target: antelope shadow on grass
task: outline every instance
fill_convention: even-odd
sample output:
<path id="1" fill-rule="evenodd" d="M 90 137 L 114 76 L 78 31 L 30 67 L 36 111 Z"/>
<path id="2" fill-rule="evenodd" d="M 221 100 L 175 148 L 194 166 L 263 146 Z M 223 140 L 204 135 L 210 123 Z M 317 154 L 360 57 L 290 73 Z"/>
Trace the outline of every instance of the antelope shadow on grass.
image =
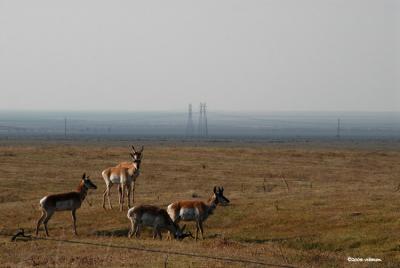
<path id="1" fill-rule="evenodd" d="M 95 236 L 114 237 L 127 237 L 129 232 L 129 228 L 121 228 L 123 229 L 107 230 L 101 230 L 93 232 L 93 233 Z"/>

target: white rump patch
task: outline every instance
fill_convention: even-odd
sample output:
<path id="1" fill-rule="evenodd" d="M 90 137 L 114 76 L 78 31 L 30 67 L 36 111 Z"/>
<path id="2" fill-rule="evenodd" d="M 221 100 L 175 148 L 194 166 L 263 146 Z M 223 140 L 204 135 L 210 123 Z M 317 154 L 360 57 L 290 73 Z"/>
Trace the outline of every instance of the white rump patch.
<path id="1" fill-rule="evenodd" d="M 130 218 L 134 217 L 133 216 L 133 212 L 135 208 L 136 207 L 133 207 L 129 209 L 127 213 L 127 217 Z"/>
<path id="2" fill-rule="evenodd" d="M 40 206 L 42 206 L 43 207 L 45 200 L 46 202 L 47 196 L 43 197 L 40 201 Z"/>

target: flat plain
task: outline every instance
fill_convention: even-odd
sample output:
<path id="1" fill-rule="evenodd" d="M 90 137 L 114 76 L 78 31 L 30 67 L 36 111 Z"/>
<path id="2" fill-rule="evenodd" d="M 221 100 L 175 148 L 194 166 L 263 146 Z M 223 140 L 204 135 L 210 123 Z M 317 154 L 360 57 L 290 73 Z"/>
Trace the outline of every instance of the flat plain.
<path id="1" fill-rule="evenodd" d="M 102 207 L 102 198 L 105 185 L 101 175 L 103 169 L 129 159 L 129 142 L 17 141 L 0 141 L 0 267 L 111 267 L 260 267 L 255 263 L 230 261 L 211 257 L 245 260 L 267 264 L 300 267 L 340 267 L 349 265 L 348 257 L 380 258 L 379 266 L 394 267 L 400 263 L 400 200 L 400 192 L 396 190 L 400 182 L 400 141 L 364 142 L 309 142 L 263 143 L 162 142 L 150 141 L 145 142 L 142 172 L 137 181 L 134 205 L 151 204 L 165 207 L 175 200 L 196 198 L 206 200 L 210 197 L 214 186 L 224 186 L 226 195 L 231 201 L 230 206 L 218 207 L 205 223 L 205 239 L 196 242 L 190 238 L 180 241 L 156 240 L 152 240 L 150 230 L 145 231 L 139 239 L 128 239 L 129 222 L 126 216 L 126 208 L 122 213 L 118 209 L 117 187 L 113 186 L 111 198 L 115 209 L 106 211 Z M 77 213 L 77 237 L 72 234 L 71 214 L 67 212 L 56 213 L 49 223 L 50 240 L 35 239 L 27 241 L 10 242 L 11 235 L 19 228 L 24 228 L 27 233 L 33 234 L 40 212 L 38 207 L 39 201 L 45 195 L 75 190 L 84 171 L 98 185 L 98 190 L 91 192 Z M 188 230 L 195 231 L 194 223 L 188 223 Z M 365 267 L 372 264 L 363 262 L 354 267 Z M 200 256 L 179 255 L 171 252 L 195 254 Z M 137 146 L 141 145 L 139 140 L 131 142 Z M 45 238 L 42 229 L 38 237 Z"/>

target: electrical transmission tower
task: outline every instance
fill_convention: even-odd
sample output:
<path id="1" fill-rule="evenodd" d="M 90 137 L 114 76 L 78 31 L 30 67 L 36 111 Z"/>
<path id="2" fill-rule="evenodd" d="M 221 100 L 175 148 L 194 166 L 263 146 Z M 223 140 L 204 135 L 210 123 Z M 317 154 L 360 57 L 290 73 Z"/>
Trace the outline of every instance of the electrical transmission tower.
<path id="1" fill-rule="evenodd" d="M 65 116 L 64 121 L 64 137 L 67 138 L 67 119 Z"/>
<path id="2" fill-rule="evenodd" d="M 341 131 L 340 126 L 340 118 L 338 118 L 337 121 L 337 133 L 336 137 L 339 138 L 340 138 L 340 129 Z"/>
<path id="3" fill-rule="evenodd" d="M 206 103 L 203 103 L 204 107 L 203 105 L 203 113 L 204 129 L 204 136 L 207 137 L 208 135 L 208 129 L 207 118 L 206 107 Z"/>
<path id="4" fill-rule="evenodd" d="M 201 137 L 207 137 L 208 135 L 207 114 L 206 116 L 206 103 L 200 103 L 200 110 L 199 119 L 198 132 L 198 136 Z"/>
<path id="5" fill-rule="evenodd" d="M 193 137 L 194 135 L 194 127 L 192 115 L 192 104 L 189 104 L 188 109 L 188 117 L 186 131 L 186 136 L 189 137 Z"/>

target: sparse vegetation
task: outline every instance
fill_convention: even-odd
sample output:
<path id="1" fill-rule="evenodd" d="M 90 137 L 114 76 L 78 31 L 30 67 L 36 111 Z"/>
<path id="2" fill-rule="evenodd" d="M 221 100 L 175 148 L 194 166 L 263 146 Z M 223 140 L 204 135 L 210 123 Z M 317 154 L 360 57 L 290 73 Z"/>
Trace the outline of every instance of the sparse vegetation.
<path id="1" fill-rule="evenodd" d="M 79 143 L 55 144 L 51 142 L 14 144 L 9 141 L 0 148 L 0 232 L 10 234 L 23 227 L 27 233 L 33 233 L 36 222 L 40 216 L 38 205 L 40 198 L 47 194 L 63 192 L 75 189 L 77 181 L 85 171 L 100 188 L 88 196 L 92 206 L 85 202 L 78 212 L 80 237 L 75 238 L 71 231 L 70 213 L 58 213 L 51 220 L 51 238 L 70 239 L 106 245 L 133 246 L 137 247 L 195 253 L 216 256 L 257 260 L 269 263 L 288 264 L 303 267 L 322 267 L 343 266 L 348 264 L 347 257 L 373 257 L 383 259 L 381 265 L 389 267 L 400 262 L 399 205 L 400 192 L 395 191 L 399 184 L 400 164 L 400 147 L 398 142 L 377 145 L 371 144 L 360 146 L 351 144 L 333 147 L 327 144 L 319 143 L 248 146 L 244 143 L 236 147 L 212 143 L 195 146 L 190 143 L 180 144 L 147 144 L 142 166 L 142 174 L 137 180 L 135 204 L 150 204 L 165 207 L 173 201 L 195 197 L 207 198 L 211 187 L 218 185 L 224 186 L 226 196 L 232 201 L 229 206 L 217 208 L 217 212 L 205 222 L 206 239 L 197 242 L 188 238 L 183 241 L 152 241 L 150 231 L 140 239 L 128 239 L 129 223 L 124 212 L 117 210 L 117 189 L 112 190 L 111 199 L 115 207 L 113 211 L 106 211 L 101 207 L 104 182 L 100 174 L 103 169 L 129 159 L 129 147 L 114 143 L 84 144 Z M 36 240 L 25 242 L 10 242 L 10 237 L 0 236 L 0 264 L 5 267 L 24 266 L 98 267 L 117 266 L 163 267 L 167 259 L 168 267 L 224 267 L 240 267 L 245 264 L 194 258 L 187 256 L 170 255 L 88 245 L 71 244 L 54 241 Z M 195 224 L 188 224 L 189 230 L 195 231 Z"/>

